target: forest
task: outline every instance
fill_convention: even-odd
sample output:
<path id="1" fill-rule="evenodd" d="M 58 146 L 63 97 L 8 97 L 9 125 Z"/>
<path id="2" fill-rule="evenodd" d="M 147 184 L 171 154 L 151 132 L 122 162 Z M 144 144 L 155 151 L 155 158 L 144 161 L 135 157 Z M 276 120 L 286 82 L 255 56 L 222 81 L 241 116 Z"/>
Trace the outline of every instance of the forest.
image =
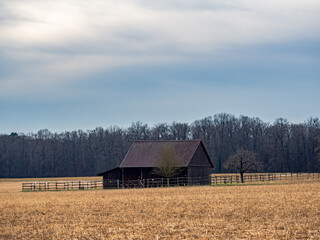
<path id="1" fill-rule="evenodd" d="M 228 158 L 238 150 L 247 150 L 255 153 L 262 164 L 264 172 L 320 172 L 320 122 L 318 118 L 310 118 L 303 123 L 291 123 L 281 117 L 272 123 L 265 123 L 261 119 L 244 116 L 237 117 L 231 114 L 221 113 L 188 123 L 160 123 L 150 127 L 146 124 L 139 122 L 134 122 L 129 128 L 121 128 L 113 125 L 106 129 L 99 127 L 93 130 L 85 131 L 81 130 L 59 133 L 53 133 L 46 129 L 33 133 L 26 134 L 18 133 L 12 133 L 8 135 L 0 135 L 0 178 L 41 177 L 55 177 L 94 176 L 103 171 L 116 167 L 122 160 L 133 141 L 138 140 L 175 140 L 202 139 L 215 166 L 213 173 L 224 173 L 228 171 L 224 166 Z"/>

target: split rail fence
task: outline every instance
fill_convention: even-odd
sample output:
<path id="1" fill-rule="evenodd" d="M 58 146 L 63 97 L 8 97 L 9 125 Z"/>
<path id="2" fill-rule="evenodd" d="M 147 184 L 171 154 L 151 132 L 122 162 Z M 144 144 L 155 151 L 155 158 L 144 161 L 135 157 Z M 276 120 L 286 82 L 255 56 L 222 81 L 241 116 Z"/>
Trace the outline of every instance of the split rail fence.
<path id="1" fill-rule="evenodd" d="M 81 181 L 69 182 L 71 181 L 65 182 L 60 181 L 58 182 L 36 182 L 22 183 L 22 191 L 49 191 L 70 190 L 83 190 L 102 189 L 103 187 L 103 182 L 101 181 L 89 181 L 83 182 L 85 181 Z"/>
<path id="2" fill-rule="evenodd" d="M 286 182 L 310 180 L 320 181 L 320 173 L 262 173 L 260 174 L 254 173 L 252 174 L 245 174 L 243 178 L 244 178 L 244 183 L 256 183 L 273 182 L 277 181 L 278 182 Z M 240 174 L 220 175 L 216 175 L 214 174 L 210 176 L 211 182 L 210 180 L 211 185 L 217 185 L 234 184 L 241 183 L 241 179 L 239 175 Z"/>
<path id="3" fill-rule="evenodd" d="M 167 187 L 187 186 L 208 185 L 222 185 L 237 184 L 241 183 L 241 177 L 237 174 L 221 175 L 213 174 L 206 178 L 189 178 L 185 177 L 173 178 L 159 178 L 136 180 L 128 180 L 123 182 L 118 179 L 109 179 L 104 181 L 73 181 L 61 182 L 63 181 L 55 182 L 34 182 L 22 183 L 22 191 L 48 191 L 71 190 L 82 190 L 105 189 L 134 188 L 144 188 Z M 250 183 L 281 182 L 304 181 L 320 181 L 320 173 L 264 173 L 262 174 L 248 174 L 244 175 L 244 183 Z"/>
<path id="4" fill-rule="evenodd" d="M 110 180 L 105 180 L 104 183 L 104 188 L 108 189 L 109 188 L 145 188 L 166 187 L 191 186 L 202 185 L 209 185 L 210 183 L 210 177 L 206 178 L 196 178 L 180 177 L 178 178 L 154 178 L 150 179 L 134 180 L 126 180 L 122 185 L 122 181 L 112 179 Z"/>

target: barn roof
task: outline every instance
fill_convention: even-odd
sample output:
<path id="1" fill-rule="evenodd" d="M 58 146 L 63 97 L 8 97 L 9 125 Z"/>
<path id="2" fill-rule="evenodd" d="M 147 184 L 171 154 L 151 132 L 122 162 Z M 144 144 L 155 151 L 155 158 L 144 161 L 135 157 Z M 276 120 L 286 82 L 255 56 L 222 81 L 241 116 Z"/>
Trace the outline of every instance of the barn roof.
<path id="1" fill-rule="evenodd" d="M 146 167 L 157 167 L 158 163 L 158 157 L 163 149 L 163 148 L 168 146 L 173 149 L 176 155 L 179 160 L 178 167 L 187 167 L 192 159 L 199 145 L 202 145 L 212 167 L 213 165 L 211 160 L 201 140 L 183 140 L 179 141 L 175 140 L 170 141 L 135 141 L 132 145 L 119 167 L 121 168 Z"/>
<path id="2" fill-rule="evenodd" d="M 115 167 L 115 168 L 110 169 L 103 172 L 97 174 L 97 176 L 103 176 L 105 174 L 109 172 L 121 170 L 120 169 L 119 167 Z"/>

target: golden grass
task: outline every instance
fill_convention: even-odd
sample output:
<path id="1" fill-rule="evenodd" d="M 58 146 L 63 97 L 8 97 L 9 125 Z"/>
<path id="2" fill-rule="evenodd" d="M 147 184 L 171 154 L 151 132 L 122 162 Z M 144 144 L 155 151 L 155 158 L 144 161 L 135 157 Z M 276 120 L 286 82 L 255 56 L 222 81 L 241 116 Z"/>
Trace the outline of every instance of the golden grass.
<path id="1" fill-rule="evenodd" d="M 148 189 L 137 189 L 86 191 L 41 192 L 21 192 L 21 182 L 7 183 L 3 181 L 0 185 L 0 239 L 301 239 L 320 239 L 320 183 L 307 183 L 283 185 L 232 186 L 220 187 L 187 187 Z M 19 185 L 19 191 L 10 190 L 15 184 Z"/>

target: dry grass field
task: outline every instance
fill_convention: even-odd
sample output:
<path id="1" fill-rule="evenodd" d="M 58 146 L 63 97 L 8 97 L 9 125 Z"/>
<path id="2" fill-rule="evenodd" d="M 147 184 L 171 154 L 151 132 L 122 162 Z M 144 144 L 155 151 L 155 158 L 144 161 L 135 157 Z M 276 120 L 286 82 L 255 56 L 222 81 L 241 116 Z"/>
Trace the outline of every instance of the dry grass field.
<path id="1" fill-rule="evenodd" d="M 284 239 L 320 239 L 320 183 L 306 183 L 267 185 L 184 187 L 149 189 L 142 189 L 42 192 L 21 192 L 21 181 L 11 181 L 1 179 L 0 184 L 0 239 L 156 239 Z"/>

